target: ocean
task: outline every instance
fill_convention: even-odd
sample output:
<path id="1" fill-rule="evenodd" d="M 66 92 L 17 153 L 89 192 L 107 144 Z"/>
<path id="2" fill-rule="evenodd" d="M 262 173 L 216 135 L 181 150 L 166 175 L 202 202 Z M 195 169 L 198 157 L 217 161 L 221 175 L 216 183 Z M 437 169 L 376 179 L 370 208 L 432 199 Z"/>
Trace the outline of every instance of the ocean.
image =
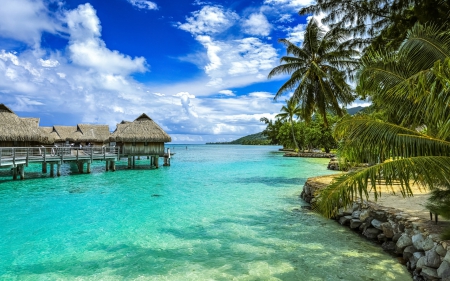
<path id="1" fill-rule="evenodd" d="M 8 170 L 0 170 L 0 280 L 314 280 L 413 280 L 405 268 L 379 247 L 333 221 L 301 208 L 305 203 L 299 198 L 304 182 L 310 177 L 334 173 L 326 169 L 327 159 L 293 158 L 282 157 L 277 146 L 201 145 L 180 145 L 166 144 L 174 154 L 170 167 L 148 170 L 149 160 L 144 159 L 136 161 L 139 166 L 136 170 L 126 170 L 127 161 L 118 162 L 116 172 L 105 172 L 104 162 L 94 162 L 91 174 L 76 174 L 68 164 L 63 167 L 61 178 L 41 174 L 41 165 L 31 165 L 25 169 L 27 179 L 13 182 Z"/>

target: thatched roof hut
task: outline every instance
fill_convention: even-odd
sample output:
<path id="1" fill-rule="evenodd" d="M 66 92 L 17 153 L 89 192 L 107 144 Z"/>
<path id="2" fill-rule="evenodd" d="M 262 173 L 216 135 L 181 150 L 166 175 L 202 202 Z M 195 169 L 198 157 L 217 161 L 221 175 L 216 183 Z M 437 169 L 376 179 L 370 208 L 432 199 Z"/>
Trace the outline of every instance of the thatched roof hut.
<path id="1" fill-rule="evenodd" d="M 77 126 L 61 126 L 55 125 L 57 126 L 53 126 L 53 133 L 56 133 L 57 136 L 55 137 L 56 141 L 63 142 L 68 141 L 75 142 L 77 138 L 78 139 L 81 134 L 81 132 L 77 130 Z"/>
<path id="2" fill-rule="evenodd" d="M 114 142 L 162 142 L 162 143 L 171 141 L 171 137 L 157 124 L 148 116 L 144 113 L 134 120 L 133 122 L 123 121 L 119 124 L 117 124 L 117 128 L 111 135 L 109 139 Z"/>
<path id="3" fill-rule="evenodd" d="M 108 125 L 97 125 L 83 124 L 79 124 L 76 126 L 53 126 L 53 131 L 56 135 L 55 137 L 58 141 L 63 142 L 67 141 L 71 142 L 90 143 L 103 143 L 109 140 L 110 134 Z"/>
<path id="4" fill-rule="evenodd" d="M 82 133 L 79 137 L 77 141 L 80 142 L 84 142 L 103 143 L 109 140 L 110 135 L 109 126 L 107 125 L 98 125 L 82 124 L 78 124 L 78 130 Z"/>
<path id="5" fill-rule="evenodd" d="M 13 111 L 4 104 L 0 104 L 0 142 L 34 142 L 44 144 L 50 144 L 54 142 L 50 135 L 46 134 L 41 130 L 39 128 L 39 118 L 21 118 L 16 115 Z"/>

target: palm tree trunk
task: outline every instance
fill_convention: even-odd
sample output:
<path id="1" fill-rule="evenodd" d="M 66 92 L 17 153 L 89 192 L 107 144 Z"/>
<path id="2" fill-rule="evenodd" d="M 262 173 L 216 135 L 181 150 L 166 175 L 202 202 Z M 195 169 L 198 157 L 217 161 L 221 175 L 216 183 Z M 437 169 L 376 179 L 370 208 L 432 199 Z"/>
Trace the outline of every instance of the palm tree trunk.
<path id="1" fill-rule="evenodd" d="M 299 152 L 299 148 L 296 140 L 295 137 L 293 125 L 293 123 L 291 119 L 290 121 L 292 134 L 294 143 L 297 150 L 297 152 Z"/>

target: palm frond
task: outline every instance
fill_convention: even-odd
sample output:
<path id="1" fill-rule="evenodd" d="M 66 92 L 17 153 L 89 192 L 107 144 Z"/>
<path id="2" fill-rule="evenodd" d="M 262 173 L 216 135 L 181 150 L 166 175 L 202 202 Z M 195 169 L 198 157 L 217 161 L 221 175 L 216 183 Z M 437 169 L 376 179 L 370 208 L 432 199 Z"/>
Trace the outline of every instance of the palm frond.
<path id="1" fill-rule="evenodd" d="M 371 193 L 376 200 L 381 194 L 382 183 L 390 192 L 398 192 L 405 196 L 412 196 L 411 184 L 418 184 L 424 188 L 432 190 L 438 186 L 443 184 L 450 185 L 450 157 L 446 156 L 422 156 L 420 157 L 405 158 L 383 163 L 361 170 L 342 175 L 326 188 L 320 191 L 320 193 L 317 197 L 316 208 L 320 213 L 327 217 L 332 217 L 337 213 L 340 207 L 348 206 L 358 199 L 363 199 L 368 200 Z"/>

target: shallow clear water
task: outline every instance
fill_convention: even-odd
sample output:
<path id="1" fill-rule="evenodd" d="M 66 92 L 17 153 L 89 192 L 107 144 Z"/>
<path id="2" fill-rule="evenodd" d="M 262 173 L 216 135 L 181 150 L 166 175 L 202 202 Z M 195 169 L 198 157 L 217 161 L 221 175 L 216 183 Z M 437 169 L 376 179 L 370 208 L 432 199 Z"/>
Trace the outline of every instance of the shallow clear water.
<path id="1" fill-rule="evenodd" d="M 41 176 L 39 164 L 26 168 L 27 180 L 14 182 L 4 169 L 0 171 L 0 279 L 25 280 L 258 280 L 412 280 L 405 268 L 375 245 L 368 242 L 352 232 L 311 212 L 292 211 L 302 204 L 298 196 L 307 177 L 331 173 L 325 169 L 328 159 L 285 158 L 272 146 L 233 146 L 199 145 L 169 145 L 175 154 L 171 166 L 152 170 L 145 169 L 125 170 L 125 161 L 117 172 L 104 172 L 104 162 L 95 163 L 92 174 L 72 174 L 69 165 L 64 168 L 62 177 Z M 148 164 L 148 160 L 142 160 L 137 163 Z"/>

